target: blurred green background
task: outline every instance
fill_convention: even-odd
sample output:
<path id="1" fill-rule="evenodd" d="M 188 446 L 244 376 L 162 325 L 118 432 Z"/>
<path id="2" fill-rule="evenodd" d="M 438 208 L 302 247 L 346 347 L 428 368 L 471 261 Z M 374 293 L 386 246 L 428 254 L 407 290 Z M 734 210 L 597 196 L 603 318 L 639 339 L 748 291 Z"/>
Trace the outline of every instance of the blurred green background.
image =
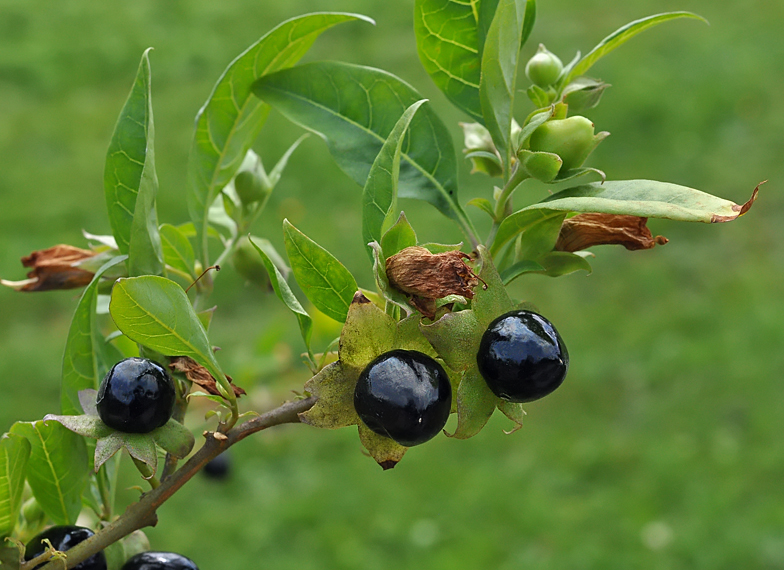
<path id="1" fill-rule="evenodd" d="M 526 426 L 515 435 L 503 435 L 509 423 L 498 417 L 476 438 L 460 442 L 441 437 L 409 452 L 399 467 L 384 473 L 363 453 L 354 429 L 323 432 L 297 425 L 262 433 L 231 450 L 234 470 L 225 485 L 198 477 L 161 509 L 159 526 L 148 533 L 155 549 L 181 551 L 203 568 L 347 569 L 374 568 L 701 569 L 784 568 L 784 349 L 784 230 L 781 192 L 784 140 L 784 4 L 750 0 L 719 2 L 711 0 L 540 0 L 538 23 L 522 56 L 529 57 L 540 41 L 566 61 L 630 20 L 666 10 L 692 10 L 712 22 L 675 21 L 641 35 L 598 64 L 591 73 L 613 84 L 599 108 L 587 113 L 600 129 L 613 133 L 589 159 L 612 179 L 652 178 L 691 186 L 743 203 L 759 181 L 769 179 L 751 213 L 734 223 L 708 226 L 653 221 L 651 228 L 672 240 L 667 246 L 633 254 L 615 246 L 597 249 L 593 275 L 519 279 L 511 293 L 536 304 L 556 324 L 569 347 L 572 365 L 565 385 L 547 399 L 529 405 Z M 433 86 L 419 65 L 412 30 L 413 0 L 154 1 L 119 2 L 0 0 L 0 277 L 23 279 L 19 257 L 57 243 L 86 244 L 80 232 L 109 233 L 102 190 L 103 159 L 114 124 L 132 83 L 142 51 L 151 45 L 160 220 L 180 224 L 188 219 L 184 201 L 185 167 L 195 113 L 230 60 L 281 20 L 316 9 L 355 11 L 374 17 L 379 25 L 345 24 L 323 35 L 306 59 L 341 59 L 383 68 L 402 76 L 432 101 L 459 141 L 459 115 Z M 306 379 L 295 320 L 279 303 L 224 270 L 213 299 L 219 307 L 211 330 L 224 368 L 251 393 L 249 403 L 259 409 L 275 406 Z M 78 292 L 21 294 L 0 290 L 0 430 L 57 410 L 61 354 Z M 280 222 L 284 216 L 337 255 L 367 287 L 372 280 L 360 238 L 359 189 L 335 167 L 321 141 L 312 136 L 297 152 L 255 232 L 281 245 Z M 402 205 L 423 240 L 460 240 L 457 229 L 429 207 L 405 201 Z M 301 132 L 273 114 L 255 148 L 269 166 Z M 490 184 L 465 166 L 461 175 L 461 201 L 491 194 Z M 317 322 L 317 348 L 336 336 L 338 328 L 325 317 Z"/>

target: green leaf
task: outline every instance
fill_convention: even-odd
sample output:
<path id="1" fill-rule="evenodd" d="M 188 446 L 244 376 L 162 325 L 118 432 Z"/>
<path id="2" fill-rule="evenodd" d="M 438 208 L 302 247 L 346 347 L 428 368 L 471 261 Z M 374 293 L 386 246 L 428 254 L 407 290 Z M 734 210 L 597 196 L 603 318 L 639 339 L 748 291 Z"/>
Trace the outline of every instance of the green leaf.
<path id="1" fill-rule="evenodd" d="M 509 169 L 511 164 L 511 134 L 519 52 L 525 9 L 525 0 L 500 0 L 491 24 L 488 31 L 482 54 L 482 74 L 480 84 L 480 99 L 485 123 L 504 162 L 505 169 Z"/>
<path id="2" fill-rule="evenodd" d="M 362 200 L 362 236 L 369 258 L 373 261 L 373 252 L 370 243 L 374 241 L 381 244 L 383 234 L 391 224 L 397 203 L 401 150 L 406 132 L 416 112 L 426 100 L 420 100 L 406 109 L 397 122 L 384 143 L 372 166 L 367 178 L 363 191 Z"/>
<path id="3" fill-rule="evenodd" d="M 500 275 L 504 285 L 507 285 L 520 276 L 527 273 L 539 273 L 547 271 L 542 265 L 534 261 L 528 260 L 524 260 L 514 264 L 503 271 L 502 271 Z"/>
<path id="4" fill-rule="evenodd" d="M 170 267 L 194 278 L 196 278 L 194 267 L 195 267 L 195 256 L 193 248 L 188 239 L 181 230 L 174 226 L 169 224 L 162 224 L 159 229 L 162 245 L 165 264 Z"/>
<path id="5" fill-rule="evenodd" d="M 284 70 L 264 77 L 254 83 L 254 92 L 290 120 L 320 135 L 326 142 L 335 161 L 356 182 L 364 187 L 371 167 L 384 143 L 405 110 L 423 98 L 412 87 L 395 76 L 381 70 L 338 62 L 315 62 Z M 424 105 L 411 121 L 401 152 L 398 195 L 402 198 L 414 198 L 429 202 L 445 215 L 457 221 L 469 237 L 474 241 L 476 232 L 457 201 L 457 160 L 450 132 L 429 105 Z"/>
<path id="6" fill-rule="evenodd" d="M 480 246 L 478 249 L 481 265 L 479 276 L 486 286 L 477 288 L 472 304 L 472 310 L 483 333 L 490 322 L 499 316 L 514 309 L 514 306 L 492 261 L 486 249 Z"/>
<path id="7" fill-rule="evenodd" d="M 605 38 L 564 75 L 560 85 L 565 85 L 569 83 L 575 78 L 586 73 L 594 63 L 636 35 L 650 28 L 667 21 L 682 18 L 693 18 L 708 23 L 702 16 L 689 12 L 681 11 L 654 15 L 631 22 L 620 28 Z"/>
<path id="8" fill-rule="evenodd" d="M 146 465 L 148 469 L 140 469 L 145 478 L 150 478 L 155 472 L 157 468 L 157 452 L 154 440 L 150 434 L 128 433 L 113 431 L 111 434 L 97 441 L 95 452 L 95 470 L 99 469 L 105 462 L 124 447 L 134 460 Z"/>
<path id="9" fill-rule="evenodd" d="M 302 338 L 309 353 L 311 352 L 310 343 L 312 332 L 312 319 L 302 306 L 289 287 L 287 282 L 269 256 L 258 244 L 251 240 L 251 243 L 259 253 L 270 278 L 273 289 L 278 298 L 294 313 L 297 318 Z"/>
<path id="10" fill-rule="evenodd" d="M 360 15 L 343 13 L 316 13 L 295 18 L 282 23 L 265 35 L 234 60 L 223 73 L 197 117 L 196 129 L 191 147 L 188 171 L 189 184 L 188 205 L 197 236 L 197 249 L 205 267 L 209 265 L 207 257 L 208 210 L 220 190 L 232 179 L 253 142 L 257 137 L 268 115 L 269 107 L 251 95 L 250 87 L 253 81 L 266 74 L 295 64 L 308 50 L 321 33 L 339 23 L 358 20 L 374 23 L 370 19 Z"/>
<path id="11" fill-rule="evenodd" d="M 9 433 L 27 438 L 32 448 L 27 470 L 27 479 L 36 499 L 46 514 L 58 525 L 74 524 L 82 507 L 81 494 L 89 472 L 88 456 L 84 439 L 57 423 L 40 420 L 35 422 L 17 422 L 12 427 Z"/>
<path id="12" fill-rule="evenodd" d="M 22 436 L 11 434 L 3 434 L 0 438 L 0 539 L 10 535 L 15 528 L 21 505 L 27 464 L 31 453 L 31 446 L 28 440 Z"/>
<path id="13" fill-rule="evenodd" d="M 585 258 L 577 254 L 568 252 L 551 252 L 538 259 L 538 263 L 544 268 L 543 274 L 552 277 L 557 277 L 578 271 L 583 270 L 590 274 L 592 271 L 590 264 Z"/>
<path id="14" fill-rule="evenodd" d="M 731 221 L 746 213 L 757 197 L 759 186 L 754 190 L 751 198 L 742 205 L 687 187 L 669 183 L 646 180 L 628 180 L 622 181 L 595 182 L 570 188 L 550 196 L 543 201 L 523 209 L 519 213 L 537 210 L 557 210 L 569 212 L 617 214 L 669 219 L 679 221 L 713 223 Z"/>
<path id="15" fill-rule="evenodd" d="M 510 434 L 520 429 L 524 418 L 526 414 L 521 403 L 517 403 L 499 400 L 497 406 L 500 411 L 515 424 L 510 431 L 505 431 L 506 434 Z"/>
<path id="16" fill-rule="evenodd" d="M 182 288 L 170 280 L 156 276 L 144 276 L 117 280 L 113 289 L 110 304 L 110 313 L 117 327 L 131 340 L 167 356 L 188 356 L 206 368 L 215 378 L 229 400 L 233 402 L 234 394 L 215 357 L 206 332 Z"/>
<path id="17" fill-rule="evenodd" d="M 144 52 L 134 85 L 117 122 L 107 154 L 104 176 L 104 187 L 108 211 L 114 237 L 121 253 L 129 255 L 129 271 L 130 275 L 159 274 L 163 267 L 163 257 L 158 229 L 155 201 L 158 186 L 154 160 L 154 127 L 151 101 L 149 49 Z"/>
<path id="18" fill-rule="evenodd" d="M 539 209 L 530 209 L 526 208 L 510 215 L 504 219 L 500 225 L 497 233 L 490 250 L 491 256 L 496 256 L 509 241 L 516 238 L 521 233 L 532 229 L 541 224 L 547 224 L 553 220 L 560 219 L 560 224 L 565 217 L 565 213 L 553 210 Z"/>
<path id="19" fill-rule="evenodd" d="M 296 280 L 306 296 L 317 308 L 328 316 L 340 322 L 345 321 L 349 306 L 358 288 L 355 279 L 349 272 L 336 258 L 297 229 L 285 219 L 283 223 L 285 248 Z"/>
<path id="20" fill-rule="evenodd" d="M 127 260 L 126 255 L 113 258 L 97 271 L 89 285 L 85 288 L 75 312 L 70 326 L 63 358 L 60 398 L 62 414 L 80 414 L 82 410 L 79 404 L 78 392 L 85 389 L 97 389 L 102 378 L 104 366 L 99 360 L 105 342 L 98 331 L 95 316 L 98 286 L 104 273 L 119 263 Z"/>
<path id="21" fill-rule="evenodd" d="M 397 222 L 387 231 L 383 235 L 381 241 L 381 246 L 384 258 L 389 257 L 408 247 L 417 245 L 417 237 L 415 231 L 408 221 L 404 212 L 401 212 Z"/>
<path id="22" fill-rule="evenodd" d="M 484 198 L 474 198 L 466 204 L 471 205 L 485 212 L 494 220 L 495 218 L 495 214 L 494 209 L 492 203 L 488 200 Z"/>
<path id="23" fill-rule="evenodd" d="M 487 34 L 498 6 L 499 0 L 481 0 L 479 7 L 479 20 L 477 24 L 480 49 L 480 53 L 482 52 Z M 533 30 L 536 17 L 536 0 L 527 0 L 525 10 L 525 15 L 523 23 L 521 35 L 520 48 L 524 46 Z"/>
<path id="24" fill-rule="evenodd" d="M 566 214 L 561 211 L 560 215 L 550 216 L 545 216 L 530 224 L 521 231 L 515 257 L 516 261 L 527 260 L 536 260 L 541 256 L 552 251 L 557 241 Z"/>
<path id="25" fill-rule="evenodd" d="M 414 28 L 420 61 L 432 80 L 454 105 L 476 120 L 483 121 L 479 93 L 480 71 L 481 65 L 479 41 L 477 35 L 480 1 L 476 0 L 465 1 L 451 0 L 415 0 Z M 492 0 L 482 0 L 482 4 Z"/>

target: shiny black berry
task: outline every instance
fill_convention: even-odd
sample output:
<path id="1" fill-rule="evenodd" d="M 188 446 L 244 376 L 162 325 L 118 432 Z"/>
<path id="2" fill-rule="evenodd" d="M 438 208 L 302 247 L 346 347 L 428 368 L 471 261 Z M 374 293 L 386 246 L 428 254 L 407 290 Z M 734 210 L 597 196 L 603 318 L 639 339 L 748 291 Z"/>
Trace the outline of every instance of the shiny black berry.
<path id="1" fill-rule="evenodd" d="M 126 561 L 121 570 L 199 570 L 196 564 L 188 558 L 179 554 L 171 552 L 159 552 L 149 551 L 137 554 Z"/>
<path id="2" fill-rule="evenodd" d="M 451 407 L 451 386 L 447 374 L 439 363 L 430 357 L 418 351 L 394 350 L 383 354 L 370 363 L 361 373 L 354 392 L 354 403 L 357 414 L 372 431 L 391 438 L 401 445 L 409 447 L 426 442 L 442 430 L 449 416 Z"/>
<path id="3" fill-rule="evenodd" d="M 526 310 L 517 310 L 503 315 L 491 322 L 482 337 L 477 357 L 478 369 L 489 387 L 499 398 L 512 402 L 530 402 L 548 395 L 561 385 L 568 370 L 569 359 L 566 347 L 554 326 L 542 316 Z"/>
<path id="4" fill-rule="evenodd" d="M 175 388 L 170 376 L 162 366 L 150 360 L 139 358 L 128 358 L 116 364 L 104 378 L 99 388 L 96 404 L 99 415 L 105 424 L 119 431 L 130 433 L 147 433 L 165 424 L 172 415 L 175 398 Z"/>
<path id="5" fill-rule="evenodd" d="M 47 547 L 42 543 L 42 539 L 48 539 L 57 551 L 66 551 L 90 537 L 95 533 L 88 528 L 77 526 L 55 526 L 47 529 L 30 540 L 26 546 L 25 553 L 25 560 L 29 561 L 43 553 Z M 73 570 L 107 570 L 106 558 L 102 550 L 82 562 L 76 565 Z M 36 570 L 43 567 L 43 563 L 36 566 Z"/>
<path id="6" fill-rule="evenodd" d="M 203 474 L 210 479 L 223 480 L 229 476 L 231 465 L 230 457 L 227 451 L 225 451 L 209 461 L 203 468 Z"/>

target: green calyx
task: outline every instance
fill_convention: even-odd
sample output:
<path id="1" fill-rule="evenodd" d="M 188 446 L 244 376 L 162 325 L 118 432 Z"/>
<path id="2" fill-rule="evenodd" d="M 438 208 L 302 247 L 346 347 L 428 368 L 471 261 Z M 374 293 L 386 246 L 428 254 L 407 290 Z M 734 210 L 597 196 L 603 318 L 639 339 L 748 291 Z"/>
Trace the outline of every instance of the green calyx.
<path id="1" fill-rule="evenodd" d="M 590 120 L 582 116 L 575 116 L 567 118 L 548 121 L 536 129 L 530 137 L 529 146 L 530 150 L 536 152 L 544 152 L 558 155 L 562 161 L 561 171 L 565 171 L 580 167 L 594 149 L 609 133 L 605 132 L 594 134 L 594 125 Z"/>
<path id="2" fill-rule="evenodd" d="M 544 44 L 540 44 L 538 50 L 526 65 L 525 70 L 526 75 L 532 83 L 541 88 L 545 89 L 555 83 L 563 70 L 563 63 L 557 56 L 545 48 Z"/>

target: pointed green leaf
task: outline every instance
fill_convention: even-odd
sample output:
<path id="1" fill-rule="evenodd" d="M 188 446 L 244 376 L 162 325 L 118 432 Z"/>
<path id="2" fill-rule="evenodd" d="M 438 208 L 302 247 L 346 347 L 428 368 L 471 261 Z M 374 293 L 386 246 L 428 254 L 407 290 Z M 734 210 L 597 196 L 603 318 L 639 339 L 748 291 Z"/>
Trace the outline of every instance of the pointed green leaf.
<path id="1" fill-rule="evenodd" d="M 561 85 L 569 84 L 573 79 L 586 73 L 595 62 L 636 35 L 650 28 L 667 21 L 680 18 L 692 18 L 708 23 L 703 17 L 689 12 L 681 11 L 654 15 L 631 22 L 620 28 L 605 38 L 576 64 L 571 69 L 563 78 Z"/>
<path id="2" fill-rule="evenodd" d="M 656 218 L 664 218 L 679 221 L 714 223 L 731 221 L 746 213 L 757 197 L 759 185 L 754 191 L 750 199 L 744 204 L 740 205 L 695 189 L 669 183 L 646 180 L 628 180 L 622 181 L 595 182 L 570 188 L 550 196 L 543 201 L 525 208 L 518 213 L 536 210 L 558 210 L 568 212 L 622 214 Z"/>
<path id="3" fill-rule="evenodd" d="M 0 438 L 0 539 L 10 535 L 15 528 L 21 505 L 27 464 L 31 453 L 31 445 L 25 437 L 13 434 L 3 434 Z"/>
<path id="4" fill-rule="evenodd" d="M 525 11 L 525 0 L 500 0 L 491 24 L 488 30 L 482 54 L 482 74 L 480 84 L 480 100 L 485 123 L 502 158 L 506 169 L 510 168 L 511 160 L 511 133 L 520 43 Z"/>
<path id="5" fill-rule="evenodd" d="M 208 231 L 207 212 L 218 193 L 233 177 L 260 131 L 269 112 L 269 107 L 251 95 L 250 85 L 259 77 L 295 64 L 307 51 L 321 33 L 339 23 L 358 20 L 374 23 L 370 19 L 360 15 L 343 13 L 316 13 L 295 18 L 282 23 L 265 35 L 234 60 L 223 73 L 198 115 L 188 168 L 189 185 L 188 204 L 190 215 L 195 227 L 197 248 L 205 267 L 208 265 L 206 240 Z"/>
<path id="6" fill-rule="evenodd" d="M 504 433 L 510 434 L 520 429 L 524 418 L 526 414 L 521 403 L 508 402 L 499 399 L 497 406 L 500 411 L 515 424 L 511 430 Z"/>
<path id="7" fill-rule="evenodd" d="M 494 209 L 492 203 L 488 200 L 484 198 L 474 198 L 466 204 L 471 205 L 483 211 L 489 215 L 493 219 L 495 219 L 495 214 Z"/>
<path id="8" fill-rule="evenodd" d="M 381 70 L 338 62 L 315 62 L 280 71 L 262 78 L 254 83 L 253 90 L 261 98 L 292 121 L 323 136 L 337 164 L 357 183 L 364 186 L 370 169 L 386 139 L 405 110 L 423 98 L 413 88 L 395 76 Z M 414 198 L 427 201 L 447 216 L 457 221 L 470 237 L 476 233 L 457 200 L 457 163 L 453 143 L 448 130 L 429 105 L 424 105 L 412 120 L 401 151 L 398 196 L 404 198 Z"/>
<path id="9" fill-rule="evenodd" d="M 169 224 L 162 224 L 159 229 L 165 263 L 169 267 L 186 274 L 195 279 L 195 256 L 193 248 L 190 242 L 181 230 L 174 226 Z"/>
<path id="10" fill-rule="evenodd" d="M 61 395 L 61 410 L 63 414 L 74 415 L 82 412 L 78 397 L 78 392 L 85 389 L 97 389 L 103 375 L 102 367 L 99 360 L 102 351 L 101 346 L 105 344 L 97 329 L 95 321 L 95 313 L 98 285 L 104 273 L 112 267 L 125 260 L 127 256 L 119 256 L 106 263 L 97 271 L 90 284 L 85 288 L 73 317 L 66 343 L 62 366 Z"/>
<path id="11" fill-rule="evenodd" d="M 520 276 L 527 273 L 537 273 L 547 271 L 544 267 L 535 261 L 528 260 L 524 260 L 514 264 L 506 269 L 502 271 L 500 275 L 504 284 L 507 285 Z"/>
<path id="12" fill-rule="evenodd" d="M 512 214 L 504 219 L 500 225 L 497 233 L 490 250 L 491 256 L 496 256 L 507 243 L 522 233 L 535 228 L 543 224 L 556 223 L 554 220 L 560 220 L 560 224 L 565 217 L 566 213 L 553 210 L 542 209 L 530 209 L 526 208 Z"/>
<path id="13" fill-rule="evenodd" d="M 118 120 L 107 154 L 104 177 L 105 194 L 112 230 L 120 252 L 129 255 L 129 271 L 130 275 L 159 274 L 162 269 L 162 254 L 155 205 L 157 190 L 157 180 L 154 161 L 154 127 L 151 101 L 149 49 L 144 52 L 134 85 Z"/>
<path id="14" fill-rule="evenodd" d="M 499 0 L 482 0 L 479 3 L 478 35 L 481 54 L 489 28 L 498 6 Z M 534 26 L 536 17 L 536 0 L 527 0 L 525 10 L 525 16 L 522 28 L 520 46 L 521 49 L 529 38 Z"/>
<path id="15" fill-rule="evenodd" d="M 217 381 L 231 401 L 235 395 L 216 360 L 206 332 L 182 288 L 170 280 L 155 275 L 117 280 L 113 289 L 110 304 L 110 313 L 117 327 L 131 340 L 167 356 L 188 356 L 206 368 Z"/>
<path id="16" fill-rule="evenodd" d="M 590 274 L 592 271 L 590 264 L 585 258 L 577 254 L 568 252 L 550 252 L 537 260 L 540 265 L 544 268 L 543 274 L 552 277 L 557 277 L 578 271 L 583 270 Z"/>
<path id="17" fill-rule="evenodd" d="M 113 431 L 111 434 L 97 441 L 94 461 L 96 470 L 121 449 L 125 448 L 134 460 L 147 466 L 143 473 L 144 478 L 150 478 L 156 471 L 158 457 L 154 439 L 151 434 L 128 433 Z"/>
<path id="18" fill-rule="evenodd" d="M 35 422 L 17 422 L 12 426 L 10 433 L 27 438 L 31 446 L 31 453 L 27 470 L 27 479 L 36 499 L 46 514 L 57 524 L 66 525 L 75 523 L 82 506 L 81 496 L 89 471 L 87 451 L 84 439 L 56 422 L 46 422 L 40 420 Z"/>
<path id="19" fill-rule="evenodd" d="M 515 252 L 515 258 L 517 261 L 528 260 L 536 260 L 541 256 L 552 251 L 557 241 L 566 214 L 562 211 L 560 216 L 545 216 L 524 228 L 520 235 Z"/>
<path id="20" fill-rule="evenodd" d="M 408 221 L 404 212 L 401 212 L 397 221 L 389 230 L 384 233 L 380 242 L 384 258 L 389 257 L 408 247 L 417 245 L 417 237 L 415 231 Z"/>
<path id="21" fill-rule="evenodd" d="M 415 0 L 414 27 L 420 61 L 432 80 L 454 105 L 468 114 L 475 120 L 483 121 L 479 95 L 479 90 L 481 59 L 477 31 L 480 0 L 461 1 L 455 0 Z"/>
<path id="22" fill-rule="evenodd" d="M 270 278 L 273 289 L 278 298 L 294 313 L 297 318 L 302 338 L 305 344 L 307 350 L 310 354 L 310 343 L 312 332 L 312 320 L 310 316 L 304 309 L 296 297 L 291 290 L 287 282 L 269 256 L 262 248 L 264 244 L 260 239 L 258 244 L 251 239 L 251 244 L 255 247 L 259 254 Z"/>
<path id="23" fill-rule="evenodd" d="M 369 257 L 372 262 L 373 256 L 372 249 L 369 244 L 374 241 L 381 243 L 382 236 L 391 223 L 396 207 L 400 166 L 401 149 L 404 141 L 404 137 L 416 112 L 426 100 L 420 100 L 407 108 L 400 117 L 387 138 L 372 165 L 363 190 L 362 199 L 362 237 Z"/>
<path id="24" fill-rule="evenodd" d="M 344 323 L 348 309 L 357 287 L 355 279 L 336 258 L 297 229 L 285 219 L 283 224 L 285 248 L 295 279 L 308 299 L 321 311 L 330 317 Z"/>

